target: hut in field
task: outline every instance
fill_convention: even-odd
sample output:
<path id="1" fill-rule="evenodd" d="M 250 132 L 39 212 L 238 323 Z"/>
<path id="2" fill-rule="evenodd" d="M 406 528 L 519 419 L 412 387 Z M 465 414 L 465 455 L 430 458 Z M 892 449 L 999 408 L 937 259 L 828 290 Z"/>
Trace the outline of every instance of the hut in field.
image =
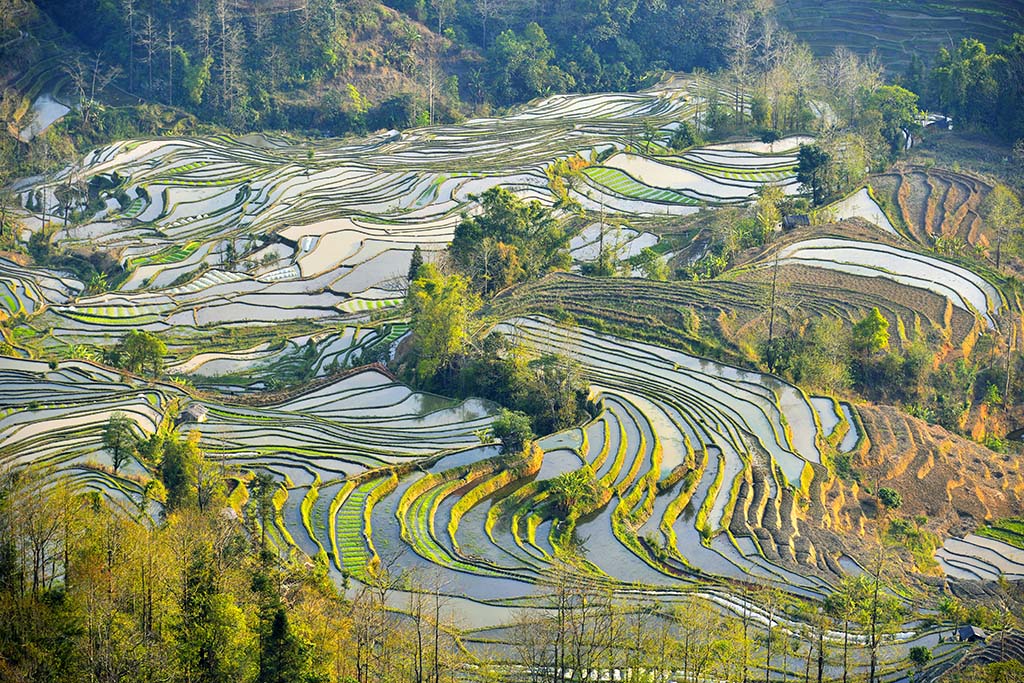
<path id="1" fill-rule="evenodd" d="M 971 625 L 962 625 L 957 630 L 957 637 L 960 642 L 984 642 L 987 638 L 987 633 L 981 628 Z"/>
<path id="2" fill-rule="evenodd" d="M 207 420 L 208 409 L 204 406 L 198 403 L 193 402 L 186 407 L 179 417 L 178 424 L 191 423 L 203 423 Z"/>

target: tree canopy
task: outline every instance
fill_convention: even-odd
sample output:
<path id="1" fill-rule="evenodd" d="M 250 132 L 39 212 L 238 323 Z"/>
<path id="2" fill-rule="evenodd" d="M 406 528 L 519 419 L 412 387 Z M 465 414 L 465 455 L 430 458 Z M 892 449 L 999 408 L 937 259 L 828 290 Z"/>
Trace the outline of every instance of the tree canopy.
<path id="1" fill-rule="evenodd" d="M 853 340 L 855 348 L 862 352 L 873 353 L 889 348 L 889 322 L 881 313 L 878 307 L 874 307 L 865 317 L 853 326 Z"/>
<path id="2" fill-rule="evenodd" d="M 416 359 L 416 374 L 422 380 L 431 379 L 438 371 L 446 369 L 457 356 L 465 351 L 469 341 L 468 326 L 471 312 L 476 308 L 475 298 L 469 290 L 469 281 L 460 274 L 443 275 L 434 264 L 427 263 L 421 266 L 417 277 L 411 285 L 409 298 L 412 314 L 413 337 L 412 341 L 413 353 Z"/>
<path id="3" fill-rule="evenodd" d="M 147 372 L 155 377 L 160 375 L 163 365 L 163 360 L 167 352 L 166 344 L 154 334 L 143 330 L 130 330 L 111 351 L 109 357 L 110 362 L 114 365 L 136 373 L 142 373 Z"/>
<path id="4" fill-rule="evenodd" d="M 524 201 L 505 188 L 495 187 L 484 192 L 479 198 L 483 211 L 480 215 L 465 218 L 456 229 L 450 249 L 450 254 L 460 270 L 471 279 L 476 289 L 486 296 L 518 282 L 537 277 L 552 270 L 567 269 L 571 262 L 568 250 L 569 236 L 549 210 L 536 201 Z"/>
<path id="5" fill-rule="evenodd" d="M 502 442 L 502 453 L 509 455 L 521 453 L 527 445 L 534 437 L 529 416 L 522 412 L 503 409 L 493 423 L 491 428 L 494 436 Z"/>

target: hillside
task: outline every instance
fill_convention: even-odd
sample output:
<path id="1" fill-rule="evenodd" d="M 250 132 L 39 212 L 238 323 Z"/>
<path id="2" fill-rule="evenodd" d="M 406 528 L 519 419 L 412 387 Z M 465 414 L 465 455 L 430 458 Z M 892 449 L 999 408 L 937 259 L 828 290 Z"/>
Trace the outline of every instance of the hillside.
<path id="1" fill-rule="evenodd" d="M 950 2 L 907 0 L 855 0 L 839 3 L 816 0 L 779 0 L 776 4 L 780 21 L 818 54 L 823 56 L 832 52 L 835 46 L 843 45 L 863 55 L 876 50 L 890 75 L 900 75 L 915 56 L 927 63 L 940 47 L 951 48 L 962 38 L 976 38 L 989 45 L 1008 40 L 1024 26 L 1024 4 L 1016 0 L 972 0 L 968 2 Z"/>
<path id="2" fill-rule="evenodd" d="M 536 679 L 906 683 L 1018 657 L 1016 619 L 1024 623 L 1024 354 L 1024 211 L 1020 198 L 1024 35 L 1008 46 L 963 42 L 912 83 L 890 80 L 874 60 L 847 51 L 821 60 L 807 47 L 774 23 L 788 12 L 820 10 L 887 27 L 907 5 L 893 2 L 877 17 L 852 7 L 731 2 L 529 2 L 321 0 L 0 0 L 0 79 L 5 130 L 0 142 L 0 679 L 31 683 L 191 681 L 206 683 L 536 683 Z M 966 623 L 1012 645 L 1005 654 L 949 635 Z M 891 74 L 899 48 L 926 57 L 927 25 L 883 58 Z M 921 111 L 933 103 L 955 121 Z"/>

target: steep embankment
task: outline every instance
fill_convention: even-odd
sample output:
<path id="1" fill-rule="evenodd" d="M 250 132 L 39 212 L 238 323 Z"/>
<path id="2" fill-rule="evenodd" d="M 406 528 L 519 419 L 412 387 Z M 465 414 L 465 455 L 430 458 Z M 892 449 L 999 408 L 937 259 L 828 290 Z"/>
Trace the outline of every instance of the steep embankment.
<path id="1" fill-rule="evenodd" d="M 980 445 L 887 406 L 858 406 L 857 410 L 868 438 L 856 452 L 851 464 L 860 475 L 862 484 L 837 482 L 828 497 L 831 520 L 838 528 L 855 529 L 874 516 L 875 498 L 865 490 L 887 487 L 897 490 L 903 496 L 899 514 L 904 517 L 927 516 L 929 529 L 943 536 L 964 534 L 973 531 L 983 522 L 1019 513 L 1024 503 L 1024 474 L 1014 455 L 996 453 Z"/>

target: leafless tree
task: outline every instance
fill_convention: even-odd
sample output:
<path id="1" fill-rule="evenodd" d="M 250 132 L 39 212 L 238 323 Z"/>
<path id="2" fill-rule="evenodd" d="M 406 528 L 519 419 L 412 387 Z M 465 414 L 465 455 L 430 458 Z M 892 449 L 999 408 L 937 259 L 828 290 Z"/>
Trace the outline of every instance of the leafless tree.
<path id="1" fill-rule="evenodd" d="M 430 4 L 437 16 L 438 27 L 437 32 L 439 36 L 443 34 L 444 25 L 446 21 L 456 10 L 455 0 L 430 0 Z"/>
<path id="2" fill-rule="evenodd" d="M 742 117 L 745 111 L 745 91 L 749 84 L 750 71 L 755 49 L 754 36 L 754 16 L 748 12 L 744 12 L 737 15 L 729 28 L 727 35 L 727 49 L 729 56 L 730 71 L 735 84 L 734 97 L 734 105 L 736 113 Z"/>
<path id="3" fill-rule="evenodd" d="M 510 0 L 475 0 L 475 6 L 481 17 L 482 37 L 482 44 L 485 49 L 488 47 L 488 25 L 490 21 L 501 18 L 506 16 L 512 6 Z"/>
<path id="4" fill-rule="evenodd" d="M 80 103 L 83 125 L 88 125 L 92 120 L 95 109 L 98 103 L 97 99 L 102 93 L 117 77 L 121 72 L 120 68 L 103 65 L 101 58 L 97 53 L 92 59 L 83 60 L 77 56 L 64 65 L 64 71 L 68 76 L 77 95 Z"/>
<path id="5" fill-rule="evenodd" d="M 148 76 L 148 88 L 149 92 L 153 92 L 154 84 L 153 70 L 154 56 L 159 47 L 158 28 L 155 21 L 151 15 L 147 14 L 142 19 L 142 24 L 139 34 L 139 43 L 144 49 L 145 53 L 144 60 L 147 66 Z"/>
<path id="6" fill-rule="evenodd" d="M 121 5 L 123 13 L 128 25 L 128 38 L 129 46 L 128 65 L 129 91 L 134 91 L 134 56 L 135 34 L 134 17 L 135 19 L 135 0 L 121 0 Z"/>

